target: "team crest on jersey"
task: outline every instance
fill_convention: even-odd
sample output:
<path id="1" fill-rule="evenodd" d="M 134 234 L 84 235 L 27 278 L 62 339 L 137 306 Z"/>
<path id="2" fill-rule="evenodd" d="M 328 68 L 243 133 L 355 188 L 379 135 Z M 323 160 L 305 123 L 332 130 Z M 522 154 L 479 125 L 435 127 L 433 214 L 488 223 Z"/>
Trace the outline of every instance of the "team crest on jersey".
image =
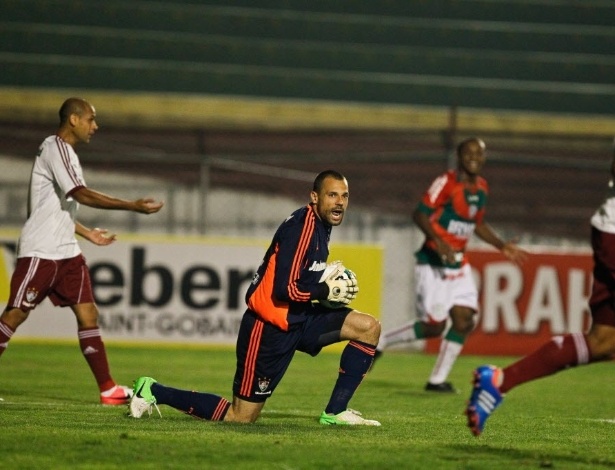
<path id="1" fill-rule="evenodd" d="M 475 205 L 470 205 L 468 209 L 469 213 L 469 218 L 472 219 L 475 217 L 478 211 L 478 207 Z"/>
<path id="2" fill-rule="evenodd" d="M 270 379 L 264 378 L 259 378 L 258 381 L 258 386 L 261 392 L 265 392 L 269 386 L 270 382 Z"/>
<path id="3" fill-rule="evenodd" d="M 38 294 L 38 292 L 36 288 L 31 287 L 27 289 L 26 294 L 26 300 L 30 303 L 32 303 L 37 298 Z"/>

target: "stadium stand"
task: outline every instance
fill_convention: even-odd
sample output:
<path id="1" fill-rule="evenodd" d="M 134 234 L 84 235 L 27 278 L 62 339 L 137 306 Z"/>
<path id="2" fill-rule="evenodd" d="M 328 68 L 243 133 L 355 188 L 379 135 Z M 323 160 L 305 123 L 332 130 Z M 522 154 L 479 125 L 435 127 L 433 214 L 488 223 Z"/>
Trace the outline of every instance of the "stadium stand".
<path id="1" fill-rule="evenodd" d="M 173 155 L 186 162 L 172 175 L 159 159 L 153 169 L 182 184 L 196 184 L 201 156 L 227 155 L 244 162 L 257 158 L 259 163 L 307 171 L 331 162 L 351 176 L 356 189 L 352 199 L 368 209 L 406 216 L 430 177 L 445 166 L 455 136 L 478 132 L 489 142 L 490 159 L 486 173 L 494 189 L 490 213 L 493 222 L 528 232 L 587 239 L 587 220 L 602 195 L 615 120 L 612 115 L 615 104 L 615 1 L 483 0 L 310 0 L 172 0 L 168 1 L 0 0 L 0 93 L 11 106 L 0 106 L 2 152 L 29 157 L 40 137 L 42 123 L 55 118 L 57 98 L 44 93 L 50 90 L 88 90 L 88 95 L 106 93 L 121 105 L 105 114 L 122 113 L 135 122 L 110 125 L 96 139 L 96 148 L 82 151 L 95 165 L 121 167 L 124 162 L 110 159 L 117 149 L 140 149 L 122 154 L 143 172 L 142 147 L 157 155 Z M 280 188 L 260 175 L 238 180 L 236 174 L 227 170 L 211 172 L 214 187 L 252 186 L 290 193 L 295 190 L 292 181 Z M 183 121 L 170 113 L 169 95 L 189 97 L 175 106 L 196 114 L 188 129 L 172 132 L 134 127 L 157 117 L 157 125 L 171 126 Z M 44 97 L 52 112 L 26 132 L 23 123 L 8 122 L 31 104 L 31 89 Z M 194 129 L 206 107 L 222 116 L 216 127 Z M 507 113 L 520 113 L 524 135 L 510 131 Z M 453 118 L 455 109 L 474 112 L 460 128 Z M 230 128 L 249 112 L 255 113 L 249 129 Z M 474 124 L 481 109 L 498 132 Z M 303 130 L 271 130 L 275 118 Z M 347 128 L 332 134 L 336 115 Z M 290 103 L 297 111 L 282 113 L 281 102 Z M 389 106 L 387 120 L 376 106 Z M 566 126 L 555 127 L 552 122 L 565 120 Z M 259 106 L 255 100 L 276 105 Z M 187 100 L 198 104 L 186 109 Z M 353 121 L 341 118 L 362 115 Z M 306 127 L 299 119 L 311 119 Z"/>
<path id="2" fill-rule="evenodd" d="M 255 3 L 243 1 L 109 1 L 97 3 L 69 0 L 3 0 L 0 45 L 1 85 L 40 87 L 87 87 L 108 90 L 155 91 L 463 107 L 567 113 L 611 114 L 615 104 L 614 70 L 615 29 L 609 19 L 615 18 L 615 4 L 596 0 L 577 2 L 459 0 L 396 2 L 347 1 L 343 2 L 268 1 Z"/>

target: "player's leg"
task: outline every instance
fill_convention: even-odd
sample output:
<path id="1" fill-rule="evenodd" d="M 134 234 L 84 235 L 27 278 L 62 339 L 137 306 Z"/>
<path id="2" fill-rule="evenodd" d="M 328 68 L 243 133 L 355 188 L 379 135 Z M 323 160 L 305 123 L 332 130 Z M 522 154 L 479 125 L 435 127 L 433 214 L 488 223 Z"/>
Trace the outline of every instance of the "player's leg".
<path id="1" fill-rule="evenodd" d="M 340 341 L 344 341 L 346 340 L 366 343 L 376 347 L 378 343 L 381 331 L 381 325 L 379 321 L 371 315 L 360 312 L 356 310 L 352 310 L 345 318 L 340 331 Z"/>
<path id="2" fill-rule="evenodd" d="M 29 312 L 25 312 L 18 308 L 11 308 L 7 306 L 7 307 L 0 317 L 0 357 L 6 349 L 10 340 L 18 327 L 22 323 L 27 319 Z"/>
<path id="3" fill-rule="evenodd" d="M 370 315 L 345 308 L 318 314 L 311 315 L 300 344 L 297 349 L 313 356 L 317 355 L 323 347 L 340 341 L 349 340 L 341 354 L 338 377 L 327 405 L 320 418 L 320 424 L 375 425 L 380 425 L 377 421 L 363 419 L 359 413 L 349 409 L 348 404 L 371 366 L 380 334 L 380 322 Z"/>
<path id="4" fill-rule="evenodd" d="M 78 336 L 79 346 L 83 356 L 87 363 L 97 383 L 100 393 L 100 402 L 104 405 L 122 405 L 127 404 L 132 393 L 132 389 L 126 386 L 118 385 L 111 375 L 106 350 L 98 323 L 99 312 L 95 304 L 91 302 L 87 302 L 69 306 L 77 318 L 78 330 Z"/>
<path id="5" fill-rule="evenodd" d="M 475 385 L 466 410 L 469 426 L 474 435 L 479 435 L 482 431 L 486 420 L 501 402 L 503 394 L 524 383 L 554 374 L 571 367 L 609 359 L 615 354 L 615 254 L 612 249 L 615 236 L 611 234 L 604 234 L 594 229 L 592 233 L 592 244 L 596 262 L 593 273 L 592 293 L 589 302 L 592 318 L 592 325 L 588 334 L 576 333 L 556 336 L 535 351 L 503 369 L 493 366 L 482 366 L 475 371 Z"/>
<path id="6" fill-rule="evenodd" d="M 610 359 L 615 353 L 615 325 L 607 324 L 593 323 L 589 333 L 585 335 L 581 333 L 568 334 L 556 336 L 532 353 L 503 369 L 503 379 L 499 390 L 505 394 L 513 388 L 526 382 L 551 375 L 568 368 Z M 597 311 L 610 311 L 611 315 L 615 320 L 615 314 L 611 305 L 604 303 Z M 594 314 L 594 322 L 598 316 Z"/>
<path id="7" fill-rule="evenodd" d="M 440 346 L 437 358 L 425 388 L 427 391 L 448 392 L 454 392 L 456 391 L 452 384 L 447 379 L 456 361 L 462 350 L 467 336 L 474 329 L 474 317 L 476 313 L 474 309 L 463 306 L 453 306 L 450 312 L 451 322 L 451 326 L 442 340 Z"/>
<path id="8" fill-rule="evenodd" d="M 184 390 L 163 385 L 148 377 L 141 377 L 135 381 L 134 393 L 130 405 L 130 415 L 139 419 L 145 412 L 151 413 L 153 405 L 167 405 L 192 416 L 212 421 L 252 423 L 257 420 L 266 401 L 272 394 L 275 388 L 283 376 L 294 353 L 295 338 L 299 338 L 299 334 L 283 332 L 277 328 L 262 321 L 252 311 L 247 311 L 243 316 L 238 335 L 236 348 L 237 366 L 233 383 L 233 399 L 232 404 L 220 396 L 209 393 Z"/>
<path id="9" fill-rule="evenodd" d="M 11 338 L 17 329 L 29 317 L 29 312 L 37 306 L 46 297 L 50 287 L 50 280 L 55 277 L 57 267 L 54 261 L 45 260 L 29 257 L 27 258 L 18 258 L 16 265 L 11 278 L 9 299 L 6 308 L 0 316 L 0 355 L 5 351 Z"/>
<path id="10" fill-rule="evenodd" d="M 579 333 L 557 336 L 534 352 L 504 369 L 503 380 L 500 390 L 504 393 L 515 387 L 528 381 L 547 376 L 569 367 L 610 359 L 615 352 L 615 252 L 612 247 L 615 242 L 615 235 L 603 233 L 594 229 L 592 233 L 592 245 L 596 261 L 593 271 L 592 291 L 589 302 L 592 319 L 592 325 L 587 335 Z"/>
<path id="11" fill-rule="evenodd" d="M 249 402 L 238 397 L 234 396 L 231 406 L 224 420 L 229 422 L 252 423 L 257 420 L 266 402 L 253 403 L 255 402 Z"/>
<path id="12" fill-rule="evenodd" d="M 258 419 L 265 402 L 249 402 L 238 397 L 234 397 L 231 403 L 221 396 L 210 393 L 179 389 L 161 384 L 149 377 L 141 377 L 135 381 L 134 394 L 130 403 L 130 415 L 138 419 L 146 412 L 151 415 L 153 405 L 159 412 L 158 405 L 167 405 L 193 417 L 210 421 L 219 421 L 245 423 L 253 423 Z"/>
<path id="13" fill-rule="evenodd" d="M 416 319 L 401 326 L 386 331 L 382 333 L 377 349 L 377 358 L 386 349 L 392 345 L 410 342 L 423 339 L 441 336 L 447 324 L 448 316 L 448 310 L 447 305 L 452 305 L 448 297 L 449 290 L 448 285 L 449 281 L 441 276 L 441 271 L 427 264 L 420 264 L 415 266 L 414 278 L 416 297 Z"/>
<path id="14" fill-rule="evenodd" d="M 605 360 L 609 360 L 615 357 L 615 326 L 611 325 L 594 324 L 586 336 L 586 338 L 589 348 L 591 357 L 589 362 L 595 362 Z"/>
<path id="15" fill-rule="evenodd" d="M 78 331 L 78 338 L 80 349 L 94 376 L 101 393 L 109 390 L 117 385 L 111 376 L 106 351 L 98 323 L 99 312 L 95 304 L 91 302 L 69 306 L 77 319 Z"/>
<path id="16" fill-rule="evenodd" d="M 555 336 L 536 350 L 503 369 L 495 366 L 489 365 L 482 366 L 474 371 L 474 387 L 466 411 L 469 426 L 473 434 L 477 436 L 482 432 L 486 420 L 501 402 L 504 395 L 512 389 L 524 383 L 554 374 L 562 370 L 579 365 L 588 364 L 591 360 L 590 347 L 588 343 L 588 336 L 578 333 Z M 611 336 L 611 340 L 615 345 L 615 328 L 597 325 L 593 330 L 604 337 Z M 608 329 L 609 335 L 605 334 L 604 329 Z"/>
<path id="17" fill-rule="evenodd" d="M 392 345 L 411 342 L 417 340 L 441 336 L 445 329 L 447 323 L 446 320 L 438 322 L 428 322 L 421 320 L 415 320 L 382 333 L 377 349 L 383 351 Z"/>
<path id="18" fill-rule="evenodd" d="M 448 308 L 447 313 L 451 321 L 451 326 L 442 340 L 437 358 L 425 388 L 427 391 L 444 392 L 456 392 L 455 388 L 447 379 L 461 351 L 467 337 L 474 327 L 474 319 L 478 306 L 478 290 L 473 279 L 470 265 L 466 264 L 457 270 L 445 271 L 442 279 L 434 283 L 435 289 L 432 294 L 430 307 L 437 319 L 441 319 L 441 308 Z"/>
<path id="19" fill-rule="evenodd" d="M 196 418 L 212 421 L 229 421 L 245 419 L 241 422 L 253 422 L 249 419 L 257 420 L 258 412 L 250 413 L 239 405 L 237 407 L 238 413 L 230 412 L 231 405 L 225 398 L 211 393 L 180 389 L 161 384 L 151 377 L 140 377 L 135 382 L 133 393 L 130 403 L 129 413 L 132 417 L 139 418 L 146 412 L 151 415 L 154 405 L 159 412 L 158 405 L 167 405 Z"/>
<path id="20" fill-rule="evenodd" d="M 99 312 L 94 300 L 89 271 L 82 254 L 73 258 L 58 261 L 58 274 L 49 294 L 50 299 L 54 305 L 62 307 L 69 306 L 76 317 L 78 328 L 78 338 L 80 349 L 97 383 L 100 393 L 100 402 L 105 405 L 122 405 L 127 404 L 132 392 L 131 388 L 117 384 L 111 376 L 105 347 L 98 324 Z"/>

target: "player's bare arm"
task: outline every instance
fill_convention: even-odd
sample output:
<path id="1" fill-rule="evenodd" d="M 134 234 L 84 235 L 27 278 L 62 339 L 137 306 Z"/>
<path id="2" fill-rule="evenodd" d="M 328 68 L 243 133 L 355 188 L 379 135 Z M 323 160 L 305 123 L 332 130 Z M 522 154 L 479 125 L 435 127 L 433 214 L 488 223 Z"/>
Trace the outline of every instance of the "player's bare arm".
<path id="1" fill-rule="evenodd" d="M 81 236 L 91 242 L 99 246 L 104 246 L 108 245 L 112 243 L 116 240 L 116 234 L 112 233 L 105 229 L 96 228 L 90 229 L 86 227 L 82 224 L 77 221 L 75 223 L 75 233 Z"/>
<path id="2" fill-rule="evenodd" d="M 117 210 L 124 210 L 137 212 L 145 214 L 151 214 L 159 211 L 163 207 L 164 203 L 160 201 L 156 201 L 152 198 L 144 198 L 131 201 L 114 197 L 86 187 L 83 187 L 74 192 L 72 196 L 76 200 L 81 204 L 91 207 L 100 209 Z"/>
<path id="3" fill-rule="evenodd" d="M 502 248 L 501 251 L 507 258 L 518 264 L 522 264 L 526 260 L 529 255 L 528 252 L 520 248 L 513 242 L 506 242 Z"/>
<path id="4" fill-rule="evenodd" d="M 417 208 L 413 214 L 413 220 L 425 236 L 425 237 L 434 241 L 436 245 L 438 254 L 444 262 L 455 262 L 455 252 L 451 246 L 435 233 L 428 215 L 418 209 Z"/>
<path id="5" fill-rule="evenodd" d="M 518 247 L 514 241 L 504 241 L 500 239 L 490 226 L 486 223 L 481 223 L 476 226 L 475 231 L 476 235 L 484 241 L 490 244 L 500 251 L 509 259 L 518 264 L 522 264 L 530 254 L 528 252 Z"/>

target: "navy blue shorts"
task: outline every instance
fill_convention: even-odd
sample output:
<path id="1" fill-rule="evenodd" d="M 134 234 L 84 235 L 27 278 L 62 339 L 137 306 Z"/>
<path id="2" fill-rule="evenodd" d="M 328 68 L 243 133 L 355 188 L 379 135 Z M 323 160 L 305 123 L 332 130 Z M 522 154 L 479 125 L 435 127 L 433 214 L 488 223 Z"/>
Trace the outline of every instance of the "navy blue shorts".
<path id="1" fill-rule="evenodd" d="M 284 331 L 271 324 L 264 322 L 251 310 L 245 311 L 240 327 L 236 346 L 237 366 L 233 384 L 233 395 L 250 402 L 264 402 L 270 397 L 284 375 L 296 351 L 300 351 L 315 356 L 326 346 L 340 341 L 340 332 L 346 317 L 353 309 L 343 308 L 333 310 L 315 305 L 303 321 L 289 325 L 289 331 Z"/>

